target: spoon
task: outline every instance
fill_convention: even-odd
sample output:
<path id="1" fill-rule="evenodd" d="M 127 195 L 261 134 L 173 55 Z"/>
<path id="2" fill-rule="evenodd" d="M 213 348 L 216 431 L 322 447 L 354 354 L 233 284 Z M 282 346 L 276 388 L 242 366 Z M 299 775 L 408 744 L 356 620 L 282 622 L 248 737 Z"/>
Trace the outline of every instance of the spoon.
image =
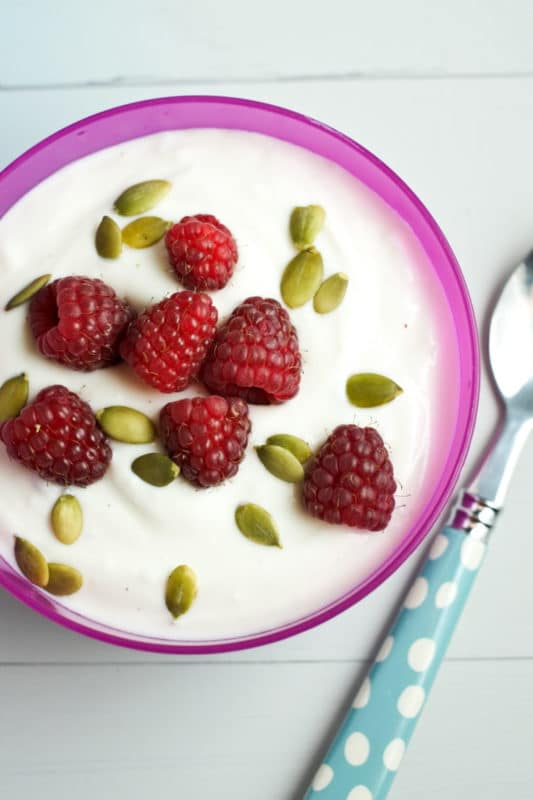
<path id="1" fill-rule="evenodd" d="M 504 403 L 505 413 L 498 435 L 489 447 L 471 484 L 463 489 L 451 523 L 434 538 L 424 564 L 405 597 L 401 608 L 354 700 L 351 708 L 305 795 L 304 800 L 383 800 L 387 795 L 432 684 L 485 554 L 489 535 L 505 499 L 510 480 L 523 445 L 533 426 L 533 254 L 532 250 L 507 281 L 492 314 L 489 336 L 489 356 L 494 381 Z"/>

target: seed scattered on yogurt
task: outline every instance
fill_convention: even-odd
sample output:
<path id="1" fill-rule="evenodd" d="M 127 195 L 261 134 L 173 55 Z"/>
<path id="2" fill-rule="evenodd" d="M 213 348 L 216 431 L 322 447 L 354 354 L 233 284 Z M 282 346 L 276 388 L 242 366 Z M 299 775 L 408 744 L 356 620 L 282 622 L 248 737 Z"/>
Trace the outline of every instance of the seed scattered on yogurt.
<path id="1" fill-rule="evenodd" d="M 93 620 L 127 631 L 176 639 L 198 640 L 241 636 L 285 624 L 318 610 L 360 583 L 394 550 L 429 498 L 453 433 L 453 420 L 442 399 L 453 397 L 456 356 L 448 349 L 452 327 L 440 286 L 410 230 L 369 190 L 338 166 L 294 145 L 257 134 L 212 129 L 168 132 L 134 140 L 99 152 L 60 170 L 23 197 L 0 221 L 0 259 L 3 291 L 8 299 L 35 278 L 36 268 L 56 279 L 74 274 L 102 279 L 138 311 L 181 288 L 169 267 L 163 239 L 144 249 L 123 248 L 119 258 L 101 259 L 95 251 L 95 221 L 114 217 L 113 204 L 124 188 L 163 175 L 172 188 L 158 200 L 156 213 L 162 220 L 179 220 L 187 215 L 209 211 L 229 227 L 238 245 L 239 259 L 228 285 L 211 296 L 222 320 L 248 296 L 280 298 L 280 275 L 294 252 L 287 223 L 294 208 L 305 208 L 319 201 L 328 214 L 312 238 L 329 274 L 343 273 L 347 280 L 347 292 L 335 312 L 318 316 L 311 301 L 291 311 L 304 362 L 299 395 L 279 406 L 251 406 L 252 432 L 247 453 L 236 476 L 222 486 L 200 491 L 180 479 L 159 491 L 131 471 L 133 459 L 153 451 L 153 445 L 113 442 L 113 459 L 104 479 L 77 492 L 83 508 L 83 535 L 68 548 L 84 582 L 80 590 L 57 601 Z M 315 451 L 340 423 L 376 426 L 393 454 L 395 472 L 407 497 L 405 507 L 397 508 L 384 535 L 353 534 L 306 515 L 296 488 L 268 474 L 250 448 L 281 432 L 301 437 Z M 20 310 L 0 315 L 0 338 L 10 345 L 4 349 L 0 382 L 24 371 L 30 376 L 33 394 L 50 384 L 64 384 L 95 409 L 122 405 L 155 417 L 164 403 L 202 392 L 197 385 L 174 395 L 159 395 L 134 377 L 125 364 L 81 375 L 42 357 L 23 327 Z M 61 563 L 66 548 L 50 531 L 49 514 L 61 491 L 11 461 L 0 447 L 0 494 L 10 499 L 0 507 L 0 553 L 14 565 L 13 534 L 27 535 L 51 563 Z M 347 375 L 367 372 L 392 375 L 404 391 L 401 400 L 376 409 L 353 409 L 344 393 Z M 256 546 L 235 530 L 234 510 L 247 502 L 265 506 L 283 530 L 283 548 Z M 161 599 L 169 575 L 177 564 L 193 567 L 200 590 L 189 610 L 174 621 Z"/>

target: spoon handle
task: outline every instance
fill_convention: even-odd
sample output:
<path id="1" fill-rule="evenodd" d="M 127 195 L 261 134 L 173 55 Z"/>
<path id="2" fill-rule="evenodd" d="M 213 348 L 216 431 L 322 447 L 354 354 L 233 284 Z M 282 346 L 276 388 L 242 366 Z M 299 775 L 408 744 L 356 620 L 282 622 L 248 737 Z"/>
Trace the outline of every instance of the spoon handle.
<path id="1" fill-rule="evenodd" d="M 520 454 L 533 426 L 533 417 L 521 408 L 507 407 L 503 422 L 492 443 L 487 449 L 479 466 L 477 473 L 465 493 L 474 498 L 484 498 L 483 502 L 495 509 L 499 509 L 503 506 L 510 482 Z"/>
<path id="2" fill-rule="evenodd" d="M 471 532 L 447 526 L 434 540 L 424 565 L 405 597 L 401 609 L 359 690 L 348 714 L 303 800 L 383 800 L 387 795 L 405 750 L 472 586 L 486 549 L 486 541 L 476 526 Z"/>

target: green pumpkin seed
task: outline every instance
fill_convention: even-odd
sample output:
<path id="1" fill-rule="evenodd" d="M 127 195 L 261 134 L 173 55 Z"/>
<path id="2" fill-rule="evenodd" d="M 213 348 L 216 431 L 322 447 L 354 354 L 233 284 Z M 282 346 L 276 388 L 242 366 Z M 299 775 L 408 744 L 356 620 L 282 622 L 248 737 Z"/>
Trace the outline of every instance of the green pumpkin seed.
<path id="1" fill-rule="evenodd" d="M 154 486 L 161 487 L 165 486 L 173 482 L 180 472 L 179 466 L 172 461 L 169 457 L 163 454 L 154 452 L 142 455 L 135 459 L 131 465 L 132 471 L 144 481 Z"/>
<path id="2" fill-rule="evenodd" d="M 70 595 L 78 591 L 81 587 L 83 583 L 83 576 L 78 570 L 71 566 L 60 563 L 48 563 L 49 573 L 49 580 L 45 588 L 46 591 L 57 596 L 65 596 Z"/>
<path id="3" fill-rule="evenodd" d="M 108 216 L 104 216 L 98 226 L 95 237 L 95 244 L 97 252 L 101 257 L 109 259 L 115 259 L 120 256 L 122 249 L 122 234 L 120 228 L 116 222 Z"/>
<path id="4" fill-rule="evenodd" d="M 346 384 L 346 391 L 349 401 L 354 405 L 362 408 L 379 406 L 390 402 L 396 397 L 403 392 L 402 388 L 389 378 L 379 374 L 373 373 L 359 373 L 349 377 Z"/>
<path id="5" fill-rule="evenodd" d="M 325 211 L 320 205 L 310 205 L 303 207 L 295 207 L 291 215 L 289 227 L 291 238 L 295 246 L 299 249 L 304 249 L 312 245 L 316 237 L 322 228 L 325 218 Z"/>
<path id="6" fill-rule="evenodd" d="M 268 471 L 276 477 L 284 481 L 291 483 L 296 483 L 302 480 L 304 476 L 304 470 L 299 460 L 288 450 L 277 445 L 268 444 L 256 448 L 257 455 Z"/>
<path id="7" fill-rule="evenodd" d="M 167 230 L 171 227 L 172 223 L 155 216 L 148 216 L 139 218 L 126 225 L 122 230 L 122 238 L 126 245 L 133 248 L 140 249 L 151 246 L 158 242 L 165 234 Z"/>
<path id="8" fill-rule="evenodd" d="M 278 434 L 268 437 L 267 441 L 267 445 L 276 445 L 290 451 L 297 459 L 301 464 L 305 463 L 312 455 L 312 451 L 308 443 L 298 437 L 288 434 Z"/>
<path id="9" fill-rule="evenodd" d="M 28 398 L 29 386 L 28 376 L 23 373 L 4 382 L 0 388 L 0 423 L 17 416 L 26 403 Z"/>
<path id="10" fill-rule="evenodd" d="M 116 200 L 114 204 L 114 210 L 123 216 L 134 216 L 144 213 L 154 207 L 171 189 L 171 183 L 165 180 L 149 180 L 132 185 L 127 188 Z"/>
<path id="11" fill-rule="evenodd" d="M 275 524 L 271 516 L 264 508 L 252 503 L 248 503 L 238 507 L 235 512 L 235 520 L 238 527 L 242 534 L 247 538 L 256 543 L 267 546 L 271 546 L 282 547 Z"/>
<path id="12" fill-rule="evenodd" d="M 15 543 L 14 552 L 16 562 L 23 575 L 34 584 L 41 587 L 45 587 L 49 579 L 49 566 L 45 558 L 38 548 L 25 539 L 15 536 Z"/>
<path id="13" fill-rule="evenodd" d="M 51 274 L 45 274 L 33 280 L 11 298 L 5 306 L 5 310 L 8 311 L 25 303 L 29 300 L 42 288 L 51 280 Z"/>
<path id="14" fill-rule="evenodd" d="M 153 442 L 156 437 L 156 429 L 154 424 L 144 413 L 125 406 L 109 406 L 96 412 L 96 418 L 102 430 L 110 437 L 118 441 L 133 444 L 143 444 Z"/>
<path id="15" fill-rule="evenodd" d="M 51 516 L 51 523 L 54 534 L 58 540 L 64 544 L 69 545 L 75 542 L 81 534 L 83 522 L 83 516 L 81 506 L 78 500 L 74 495 L 66 494 L 59 497 L 56 501 L 52 509 Z"/>
<path id="16" fill-rule="evenodd" d="M 323 314 L 329 313 L 338 307 L 345 296 L 349 280 L 347 275 L 343 273 L 336 273 L 325 280 L 321 285 L 315 295 L 313 301 L 314 310 L 318 313 Z"/>
<path id="17" fill-rule="evenodd" d="M 191 568 L 186 565 L 180 565 L 171 572 L 167 580 L 165 592 L 165 601 L 167 608 L 175 619 L 189 610 L 197 595 L 197 578 L 195 573 Z"/>
<path id="18" fill-rule="evenodd" d="M 295 256 L 285 268 L 281 281 L 281 295 L 286 305 L 291 308 L 296 308 L 302 306 L 314 296 L 319 287 L 323 277 L 323 261 L 319 252 L 312 248 L 301 251 Z"/>

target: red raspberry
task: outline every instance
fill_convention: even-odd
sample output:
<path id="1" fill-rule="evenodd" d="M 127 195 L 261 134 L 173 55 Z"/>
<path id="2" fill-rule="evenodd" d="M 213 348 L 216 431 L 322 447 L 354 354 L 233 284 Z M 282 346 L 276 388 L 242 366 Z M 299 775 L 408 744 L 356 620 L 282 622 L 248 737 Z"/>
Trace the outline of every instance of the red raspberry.
<path id="1" fill-rule="evenodd" d="M 65 485 L 86 486 L 100 479 L 106 471 L 112 456 L 111 449 L 104 434 L 97 426 L 95 417 L 89 405 L 62 385 L 53 385 L 39 392 L 32 403 L 23 408 L 19 417 L 5 421 L 0 428 L 0 437 L 6 446 L 9 456 L 35 472 L 43 479 Z"/>
<path id="2" fill-rule="evenodd" d="M 310 463 L 303 487 L 304 505 L 311 514 L 330 523 L 341 524 L 372 531 L 384 530 L 390 520 L 395 504 L 394 495 L 396 485 L 393 474 L 393 468 L 382 439 L 375 429 L 368 427 L 362 428 L 355 425 L 343 425 L 336 428 Z"/>
<path id="3" fill-rule="evenodd" d="M 118 298 L 113 289 L 100 280 L 81 276 L 73 276 L 59 279 L 44 287 L 34 296 L 29 307 L 29 323 L 40 352 L 45 356 L 76 370 L 91 371 L 114 363 L 119 359 L 118 350 L 120 339 L 133 316 L 133 312 L 127 304 Z"/>
<path id="4" fill-rule="evenodd" d="M 215 334 L 218 314 L 209 297 L 204 294 L 181 291 L 147 309 L 132 322 L 120 346 L 120 353 L 142 380 L 162 392 L 173 392 L 183 390 L 196 375 L 200 365 Z"/>
<path id="5" fill-rule="evenodd" d="M 276 300 L 251 296 L 235 309 L 227 321 L 218 331 L 201 371 L 201 378 L 210 391 L 227 396 L 239 396 L 251 403 L 260 404 L 271 404 L 285 402 L 298 392 L 300 380 L 301 364 L 297 333 L 287 313 Z"/>
<path id="6" fill-rule="evenodd" d="M 206 214 L 197 214 L 193 216 L 186 216 L 170 228 L 166 235 L 165 241 L 170 262 L 174 269 L 179 280 L 187 289 L 209 291 L 223 288 L 231 277 L 238 258 L 237 245 L 230 231 L 213 216 Z"/>
<path id="7" fill-rule="evenodd" d="M 202 487 L 214 486 L 235 475 L 243 458 L 251 426 L 247 404 L 239 398 L 226 398 L 214 395 L 205 398 L 201 397 L 185 399 L 169 403 L 160 412 L 160 436 L 171 458 L 180 466 L 183 476 L 188 480 Z"/>

